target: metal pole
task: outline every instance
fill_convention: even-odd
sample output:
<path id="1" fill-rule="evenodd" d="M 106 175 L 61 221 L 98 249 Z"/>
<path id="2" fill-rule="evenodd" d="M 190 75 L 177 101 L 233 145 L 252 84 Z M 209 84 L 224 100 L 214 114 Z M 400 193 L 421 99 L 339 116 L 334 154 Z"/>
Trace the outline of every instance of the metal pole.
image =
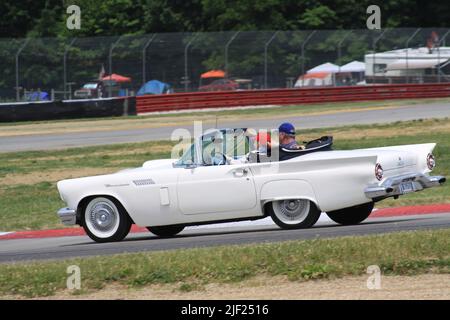
<path id="1" fill-rule="evenodd" d="M 112 97 L 112 85 L 111 87 L 112 75 L 112 54 L 114 49 L 122 38 L 122 36 L 121 36 L 110 46 L 109 55 L 109 72 L 110 82 L 108 88 L 108 93 L 109 97 Z"/>
<path id="2" fill-rule="evenodd" d="M 338 44 L 338 73 L 342 72 L 341 71 L 341 47 L 344 42 L 352 32 L 353 31 L 348 31 L 341 40 Z M 336 85 L 336 80 L 334 76 L 334 85 Z"/>
<path id="3" fill-rule="evenodd" d="M 443 40 L 445 44 L 445 39 L 450 32 L 450 30 L 449 29 L 439 41 L 438 44 L 438 76 L 438 80 L 439 84 L 441 82 L 440 65 L 440 49 L 441 43 Z"/>
<path id="4" fill-rule="evenodd" d="M 268 77 L 268 67 L 267 63 L 268 53 L 268 48 L 269 46 L 276 37 L 278 35 L 279 31 L 276 31 L 269 40 L 265 43 L 264 52 L 264 88 L 267 89 L 268 85 L 267 79 Z"/>
<path id="5" fill-rule="evenodd" d="M 305 59 L 304 54 L 306 45 L 314 35 L 317 31 L 318 30 L 313 30 L 302 43 L 301 47 L 301 51 L 302 69 L 302 87 L 304 83 L 305 68 L 305 64 L 304 61 Z"/>
<path id="6" fill-rule="evenodd" d="M 75 37 L 66 48 L 65 48 L 63 60 L 63 70 L 64 92 L 64 99 L 67 99 L 66 86 L 67 88 L 67 57 L 69 49 L 71 48 L 77 39 Z"/>
<path id="7" fill-rule="evenodd" d="M 142 58 L 142 65 L 143 71 L 142 69 L 143 81 L 143 86 L 146 82 L 146 51 L 147 49 L 153 41 L 156 36 L 156 34 L 153 34 L 149 40 L 148 40 L 143 49 Z"/>
<path id="8" fill-rule="evenodd" d="M 28 44 L 31 39 L 29 38 L 27 38 L 22 46 L 20 47 L 15 56 L 16 70 L 16 101 L 19 101 L 20 99 L 19 79 L 19 57 L 21 53 L 25 48 Z"/>
<path id="9" fill-rule="evenodd" d="M 231 44 L 240 33 L 242 31 L 237 31 L 231 38 L 227 43 L 225 47 L 225 70 L 226 76 L 228 79 L 228 54 L 229 48 Z"/>
<path id="10" fill-rule="evenodd" d="M 379 36 L 376 38 L 374 40 L 372 44 L 373 52 L 373 58 L 372 67 L 373 79 L 374 77 L 375 78 L 375 74 L 376 74 L 375 70 L 376 54 L 376 45 L 378 42 L 378 41 L 382 39 L 384 35 L 389 29 L 384 29 L 380 36 Z M 373 80 L 373 81 L 376 80 L 374 78 Z"/>
<path id="11" fill-rule="evenodd" d="M 194 34 L 194 35 L 189 41 L 185 47 L 184 53 L 185 57 L 185 80 L 184 78 L 185 85 L 185 92 L 189 91 L 188 90 L 188 52 L 189 48 L 193 42 L 194 41 L 195 41 L 198 35 L 199 34 Z"/>
<path id="12" fill-rule="evenodd" d="M 407 79 L 406 83 L 409 83 L 409 63 L 408 58 L 409 58 L 408 54 L 409 48 L 409 43 L 417 34 L 421 29 L 422 28 L 419 28 L 407 39 L 406 44 L 406 81 Z"/>

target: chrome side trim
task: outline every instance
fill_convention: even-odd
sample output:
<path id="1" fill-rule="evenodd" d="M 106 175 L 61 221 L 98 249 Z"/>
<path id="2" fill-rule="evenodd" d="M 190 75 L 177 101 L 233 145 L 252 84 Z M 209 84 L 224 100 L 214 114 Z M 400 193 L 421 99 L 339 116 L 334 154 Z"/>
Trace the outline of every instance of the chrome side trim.
<path id="1" fill-rule="evenodd" d="M 428 188 L 439 186 L 446 182 L 446 178 L 443 176 L 428 176 L 424 174 L 420 173 L 409 173 L 401 175 L 387 178 L 381 183 L 368 186 L 364 191 L 366 196 L 371 199 L 383 197 L 385 198 L 404 194 L 400 189 L 401 183 L 406 182 L 412 182 L 414 187 L 413 193 Z"/>
<path id="2" fill-rule="evenodd" d="M 76 223 L 76 210 L 75 210 L 68 208 L 61 208 L 57 213 L 61 221 L 64 225 L 75 225 Z"/>

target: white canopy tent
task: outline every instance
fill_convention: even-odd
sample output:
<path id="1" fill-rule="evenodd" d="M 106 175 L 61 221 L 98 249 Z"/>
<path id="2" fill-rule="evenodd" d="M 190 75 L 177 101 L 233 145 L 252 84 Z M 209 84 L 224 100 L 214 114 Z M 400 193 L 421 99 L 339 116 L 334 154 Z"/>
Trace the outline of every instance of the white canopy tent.
<path id="1" fill-rule="evenodd" d="M 325 72 L 334 73 L 339 72 L 339 66 L 336 65 L 328 62 L 323 64 L 322 64 L 315 67 L 307 71 L 307 74 L 314 73 Z"/>
<path id="2" fill-rule="evenodd" d="M 364 62 L 357 61 L 355 60 L 340 67 L 340 72 L 365 72 L 365 66 L 366 66 Z"/>

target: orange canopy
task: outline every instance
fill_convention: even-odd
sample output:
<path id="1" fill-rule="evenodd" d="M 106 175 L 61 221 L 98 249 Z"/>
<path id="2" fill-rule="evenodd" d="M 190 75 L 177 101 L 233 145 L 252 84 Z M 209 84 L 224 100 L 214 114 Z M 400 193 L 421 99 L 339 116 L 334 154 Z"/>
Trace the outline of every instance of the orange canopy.
<path id="1" fill-rule="evenodd" d="M 319 79 L 323 79 L 330 75 L 330 72 L 315 72 L 313 73 L 308 73 L 302 76 L 300 76 L 300 79 L 313 79 L 311 78 Z"/>
<path id="2" fill-rule="evenodd" d="M 109 75 L 102 78 L 103 81 L 110 81 L 110 80 L 118 82 L 118 83 L 123 82 L 131 82 L 131 78 L 123 76 L 116 74 L 113 73 L 110 77 Z"/>
<path id="3" fill-rule="evenodd" d="M 225 72 L 221 70 L 212 70 L 202 74 L 201 77 L 202 79 L 209 78 L 225 78 Z"/>

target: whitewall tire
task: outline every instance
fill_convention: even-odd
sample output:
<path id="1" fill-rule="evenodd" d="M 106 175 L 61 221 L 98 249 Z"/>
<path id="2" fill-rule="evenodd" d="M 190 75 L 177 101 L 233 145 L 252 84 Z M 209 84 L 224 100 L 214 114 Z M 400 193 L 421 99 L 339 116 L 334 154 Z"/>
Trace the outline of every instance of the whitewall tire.
<path id="1" fill-rule="evenodd" d="M 315 204 L 309 200 L 305 199 L 288 199 L 286 200 L 280 200 L 271 202 L 266 205 L 266 210 L 276 224 L 283 229 L 293 229 L 308 228 L 313 226 L 319 218 L 321 213 Z"/>
<path id="2" fill-rule="evenodd" d="M 90 238 L 97 242 L 110 242 L 123 240 L 129 232 L 131 227 L 131 222 L 129 217 L 122 205 L 116 200 L 112 198 L 102 197 L 96 197 L 89 200 L 83 210 L 83 228 Z"/>

